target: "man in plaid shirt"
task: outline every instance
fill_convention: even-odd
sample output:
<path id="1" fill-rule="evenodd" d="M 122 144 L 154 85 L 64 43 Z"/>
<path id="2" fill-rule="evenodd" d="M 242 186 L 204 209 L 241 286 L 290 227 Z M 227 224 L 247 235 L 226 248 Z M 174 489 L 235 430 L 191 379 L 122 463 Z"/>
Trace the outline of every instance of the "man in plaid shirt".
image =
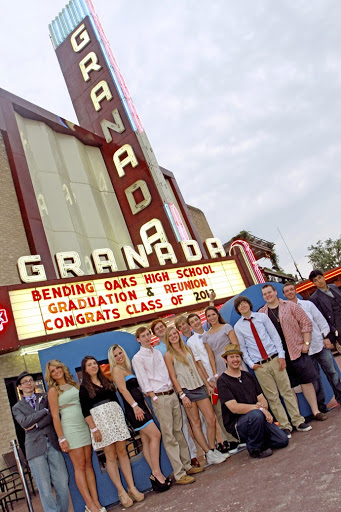
<path id="1" fill-rule="evenodd" d="M 300 306 L 291 302 L 285 301 L 277 297 L 277 292 L 273 285 L 269 284 L 265 284 L 262 289 L 263 297 L 266 303 L 259 311 L 267 314 L 280 335 L 285 353 L 288 374 L 292 388 L 301 385 L 302 391 L 311 409 L 315 419 L 319 421 L 323 421 L 327 419 L 327 415 L 319 411 L 317 401 L 315 389 L 312 383 L 318 378 L 318 374 L 308 354 L 311 341 L 312 324 L 309 318 Z"/>

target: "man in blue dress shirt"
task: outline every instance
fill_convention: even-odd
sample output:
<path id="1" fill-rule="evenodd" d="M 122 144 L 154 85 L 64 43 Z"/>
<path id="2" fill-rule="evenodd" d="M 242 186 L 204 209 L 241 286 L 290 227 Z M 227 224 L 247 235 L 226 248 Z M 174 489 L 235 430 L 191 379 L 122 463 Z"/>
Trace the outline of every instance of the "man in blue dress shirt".
<path id="1" fill-rule="evenodd" d="M 234 302 L 235 311 L 242 316 L 234 326 L 238 339 L 245 363 L 253 370 L 259 383 L 280 426 L 290 439 L 293 425 L 299 431 L 309 431 L 312 427 L 304 423 L 304 419 L 300 414 L 296 400 L 291 389 L 289 378 L 286 369 L 285 352 L 279 334 L 269 318 L 266 314 L 252 312 L 253 305 L 247 296 L 238 296 Z M 280 398 L 281 394 L 287 410 L 291 418 L 291 425 Z"/>

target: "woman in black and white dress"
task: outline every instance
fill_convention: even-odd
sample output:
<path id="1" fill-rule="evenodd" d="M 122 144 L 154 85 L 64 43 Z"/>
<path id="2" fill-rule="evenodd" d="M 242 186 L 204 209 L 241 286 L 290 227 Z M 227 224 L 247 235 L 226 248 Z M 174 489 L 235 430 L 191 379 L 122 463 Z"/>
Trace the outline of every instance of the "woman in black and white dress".
<path id="1" fill-rule="evenodd" d="M 163 475 L 159 464 L 161 433 L 155 424 L 151 413 L 144 399 L 142 391 L 140 390 L 136 376 L 132 372 L 131 364 L 127 354 L 123 348 L 119 345 L 115 344 L 110 347 L 108 353 L 108 358 L 113 379 L 123 399 L 125 411 L 125 416 L 135 431 L 139 431 L 143 447 L 143 452 L 145 459 L 152 471 L 150 478 L 153 490 L 159 492 L 167 491 L 171 485 L 171 480 Z"/>
<path id="2" fill-rule="evenodd" d="M 126 449 L 126 441 L 130 436 L 125 420 L 123 412 L 118 402 L 114 386 L 101 370 L 97 361 L 93 356 L 86 356 L 82 361 L 82 383 L 80 389 L 80 401 L 84 417 L 90 428 L 93 447 L 95 451 L 103 449 L 106 459 L 107 471 L 118 492 L 119 499 L 124 507 L 129 507 L 133 505 L 133 501 L 140 501 L 144 500 L 144 495 L 137 490 L 134 484 L 129 458 Z M 121 470 L 126 480 L 128 487 L 128 494 L 122 484 L 117 464 L 118 457 Z"/>

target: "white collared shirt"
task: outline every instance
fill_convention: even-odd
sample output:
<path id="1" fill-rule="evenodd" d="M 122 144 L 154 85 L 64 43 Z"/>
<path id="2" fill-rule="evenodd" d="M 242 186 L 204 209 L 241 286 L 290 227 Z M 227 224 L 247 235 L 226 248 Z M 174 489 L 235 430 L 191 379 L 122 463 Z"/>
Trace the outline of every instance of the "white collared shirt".
<path id="1" fill-rule="evenodd" d="M 306 300 L 297 299 L 297 303 L 305 312 L 311 321 L 312 325 L 311 342 L 308 354 L 312 355 L 321 351 L 324 346 L 323 342 L 324 338 L 329 334 L 330 328 L 325 318 L 312 301 Z"/>
<path id="2" fill-rule="evenodd" d="M 197 333 L 193 333 L 189 339 L 188 337 L 187 345 L 192 351 L 195 361 L 201 361 L 209 377 L 213 379 L 213 371 L 211 367 L 207 351 L 204 344 L 202 340 L 204 332 L 201 334 Z"/>
<path id="3" fill-rule="evenodd" d="M 139 350 L 132 359 L 132 364 L 140 387 L 145 394 L 149 392 L 154 392 L 154 393 L 167 391 L 173 388 L 165 362 L 162 353 L 158 350 L 151 348 L 146 348 L 141 346 Z"/>

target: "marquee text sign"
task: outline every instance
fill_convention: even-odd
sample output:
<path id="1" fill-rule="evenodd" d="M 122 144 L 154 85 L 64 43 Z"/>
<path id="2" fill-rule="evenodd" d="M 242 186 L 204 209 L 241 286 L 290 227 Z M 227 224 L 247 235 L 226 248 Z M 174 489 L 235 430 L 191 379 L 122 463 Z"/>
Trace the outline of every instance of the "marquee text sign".
<path id="1" fill-rule="evenodd" d="M 138 323 L 138 316 L 151 319 L 163 314 L 195 305 L 207 304 L 210 292 L 214 291 L 218 299 L 236 295 L 245 289 L 245 284 L 234 259 L 228 259 L 204 264 L 175 267 L 169 269 L 116 276 L 111 274 L 105 278 L 81 279 L 76 282 L 65 282 L 58 284 L 10 290 L 9 295 L 19 341 L 23 340 L 58 334 L 72 336 L 72 331 L 98 326 L 118 328 L 127 323 Z"/>

